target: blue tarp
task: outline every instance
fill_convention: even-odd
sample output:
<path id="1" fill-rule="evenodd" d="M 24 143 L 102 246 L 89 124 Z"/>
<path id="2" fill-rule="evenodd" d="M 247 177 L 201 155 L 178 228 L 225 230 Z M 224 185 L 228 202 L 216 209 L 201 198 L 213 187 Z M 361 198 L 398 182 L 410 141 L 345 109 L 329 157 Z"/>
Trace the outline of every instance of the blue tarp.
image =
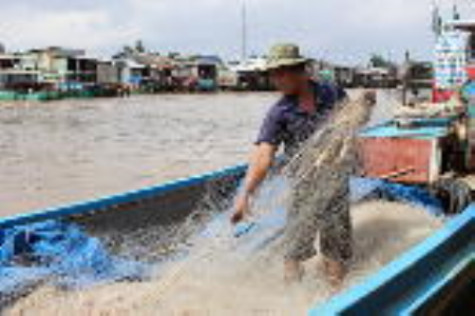
<path id="1" fill-rule="evenodd" d="M 429 213 L 435 216 L 439 216 L 444 214 L 444 210 L 440 201 L 435 197 L 425 188 L 411 185 L 406 185 L 375 179 L 356 177 L 350 178 L 350 199 L 353 204 L 366 199 L 384 200 L 404 203 L 424 209 Z M 285 205 L 273 205 L 276 207 L 271 207 L 269 212 L 261 214 L 250 221 L 241 222 L 233 227 L 232 234 L 236 237 L 245 240 L 239 244 L 242 250 L 244 249 L 253 251 L 262 247 L 274 239 L 283 232 L 286 222 L 286 214 Z M 269 186 L 267 194 L 263 194 L 259 199 L 264 200 L 262 209 L 268 209 L 265 201 L 269 201 L 282 194 L 288 189 L 282 178 L 276 177 Z M 206 228 L 201 235 L 208 238 L 213 238 L 221 232 L 223 227 L 229 220 L 230 214 L 226 213 L 218 215 Z"/>
<path id="2" fill-rule="evenodd" d="M 425 188 L 413 185 L 406 185 L 377 179 L 361 178 L 353 178 L 351 181 L 351 186 L 352 200 L 356 202 L 357 201 L 366 198 L 370 198 L 381 199 L 391 201 L 397 201 L 423 208 L 433 215 L 438 216 L 443 214 L 443 207 L 440 201 L 435 197 Z"/>
<path id="3" fill-rule="evenodd" d="M 129 279 L 140 279 L 146 276 L 147 269 L 145 264 L 111 255 L 103 245 L 99 239 L 88 236 L 81 228 L 74 224 L 55 220 L 50 220 L 42 222 L 8 228 L 0 231 L 0 297 L 11 295 L 39 282 L 47 280 L 59 286 L 67 288 L 79 288 L 103 282 L 108 282 Z"/>
<path id="4" fill-rule="evenodd" d="M 443 207 L 440 201 L 427 190 L 425 188 L 411 185 L 405 185 L 381 180 L 358 177 L 352 177 L 350 181 L 351 194 L 350 197 L 352 204 L 367 199 L 384 200 L 404 203 L 425 209 L 429 213 L 435 216 L 443 215 Z M 243 222 L 235 226 L 233 232 L 234 236 L 239 238 L 246 237 L 245 247 L 248 249 L 256 249 L 260 248 L 274 238 L 273 234 L 282 234 L 286 221 L 285 209 L 282 205 L 273 209 L 268 213 L 262 215 L 249 222 Z M 205 233 L 206 236 L 213 236 L 213 232 L 218 231 L 219 223 L 222 223 L 230 217 L 228 213 L 227 217 L 221 216 L 209 225 Z M 286 188 L 278 181 L 274 181 L 273 184 L 276 188 L 275 192 L 271 190 L 277 197 Z M 253 236 L 251 239 L 246 236 Z"/>

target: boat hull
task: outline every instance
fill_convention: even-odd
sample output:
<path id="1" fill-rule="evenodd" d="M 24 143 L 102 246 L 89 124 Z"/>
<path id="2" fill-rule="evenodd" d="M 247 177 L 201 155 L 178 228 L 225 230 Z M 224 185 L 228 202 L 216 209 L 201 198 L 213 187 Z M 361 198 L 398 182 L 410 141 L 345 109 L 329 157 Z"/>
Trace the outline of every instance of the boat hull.
<path id="1" fill-rule="evenodd" d="M 145 254 L 150 251 L 149 247 L 157 247 L 161 242 L 161 231 L 156 227 L 173 227 L 182 222 L 195 210 L 208 201 L 222 201 L 221 209 L 228 207 L 234 193 L 245 173 L 247 167 L 243 165 L 204 175 L 120 195 L 111 196 L 96 200 L 9 218 L 0 220 L 0 229 L 51 219 L 57 219 L 75 222 L 93 236 L 102 237 L 112 247 L 121 243 L 126 237 L 129 244 L 147 244 L 141 235 L 133 234 L 139 231 L 157 229 L 159 239 L 154 239 L 153 245 L 146 245 Z M 310 315 L 355 315 L 378 314 L 382 311 L 392 314 L 409 313 L 436 308 L 443 309 L 429 302 L 437 295 L 443 295 L 440 289 L 456 284 L 457 268 L 464 262 L 470 259 L 475 251 L 475 205 L 471 205 L 466 211 L 455 217 L 439 231 L 423 242 L 404 254 L 359 285 L 324 304 L 316 307 L 310 311 Z"/>

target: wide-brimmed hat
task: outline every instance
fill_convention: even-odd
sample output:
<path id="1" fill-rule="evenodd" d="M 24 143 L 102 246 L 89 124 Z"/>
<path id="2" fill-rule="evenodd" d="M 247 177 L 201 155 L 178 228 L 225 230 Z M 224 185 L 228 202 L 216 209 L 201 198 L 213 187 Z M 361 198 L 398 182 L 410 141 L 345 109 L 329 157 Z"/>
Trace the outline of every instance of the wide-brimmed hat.
<path id="1" fill-rule="evenodd" d="M 272 47 L 267 58 L 266 67 L 267 70 L 272 70 L 284 67 L 295 66 L 301 64 L 306 63 L 310 60 L 304 57 L 300 54 L 300 50 L 298 46 L 294 44 L 277 44 Z"/>

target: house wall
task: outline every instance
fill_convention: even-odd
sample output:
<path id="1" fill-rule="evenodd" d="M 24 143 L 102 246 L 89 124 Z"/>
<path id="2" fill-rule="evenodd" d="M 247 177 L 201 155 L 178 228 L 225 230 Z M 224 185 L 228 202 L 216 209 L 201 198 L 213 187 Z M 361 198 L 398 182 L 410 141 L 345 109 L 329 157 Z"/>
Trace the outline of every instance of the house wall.
<path id="1" fill-rule="evenodd" d="M 98 63 L 97 66 L 97 83 L 102 84 L 112 84 L 119 83 L 120 81 L 120 76 L 118 67 L 117 67 L 111 63 Z"/>
<path id="2" fill-rule="evenodd" d="M 24 70 L 37 70 L 39 69 L 38 65 L 38 61 L 36 57 L 36 55 L 30 54 L 23 54 L 21 59 L 20 62 L 20 68 Z"/>

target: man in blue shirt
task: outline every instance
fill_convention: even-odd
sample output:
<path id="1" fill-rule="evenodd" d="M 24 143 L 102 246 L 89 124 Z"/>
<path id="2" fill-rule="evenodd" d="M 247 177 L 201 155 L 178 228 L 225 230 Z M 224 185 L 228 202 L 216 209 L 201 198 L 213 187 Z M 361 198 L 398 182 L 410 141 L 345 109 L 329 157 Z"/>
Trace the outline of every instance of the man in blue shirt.
<path id="1" fill-rule="evenodd" d="M 318 130 L 324 120 L 338 102 L 347 96 L 343 90 L 327 83 L 312 81 L 307 72 L 308 59 L 301 57 L 298 46 L 291 44 L 282 44 L 272 47 L 268 61 L 268 67 L 273 83 L 282 94 L 282 98 L 274 105 L 270 109 L 263 123 L 256 141 L 242 191 L 235 201 L 235 211 L 231 219 L 234 224 L 241 221 L 247 214 L 252 196 L 267 174 L 273 163 L 280 144 L 284 145 L 285 156 L 290 159 L 298 150 L 300 145 Z M 285 280 L 290 281 L 299 280 L 303 273 L 302 262 L 317 254 L 313 245 L 318 231 L 320 231 L 320 239 L 321 251 L 325 259 L 325 268 L 330 281 L 335 287 L 340 284 L 346 273 L 346 264 L 351 256 L 351 226 L 349 214 L 348 189 L 346 188 L 334 199 L 340 201 L 328 210 L 320 210 L 318 204 L 314 206 L 315 211 L 310 220 L 302 226 L 296 218 L 299 212 L 297 202 L 290 207 L 286 231 L 287 239 L 291 239 L 285 257 Z M 329 212 L 331 216 L 320 216 Z"/>

